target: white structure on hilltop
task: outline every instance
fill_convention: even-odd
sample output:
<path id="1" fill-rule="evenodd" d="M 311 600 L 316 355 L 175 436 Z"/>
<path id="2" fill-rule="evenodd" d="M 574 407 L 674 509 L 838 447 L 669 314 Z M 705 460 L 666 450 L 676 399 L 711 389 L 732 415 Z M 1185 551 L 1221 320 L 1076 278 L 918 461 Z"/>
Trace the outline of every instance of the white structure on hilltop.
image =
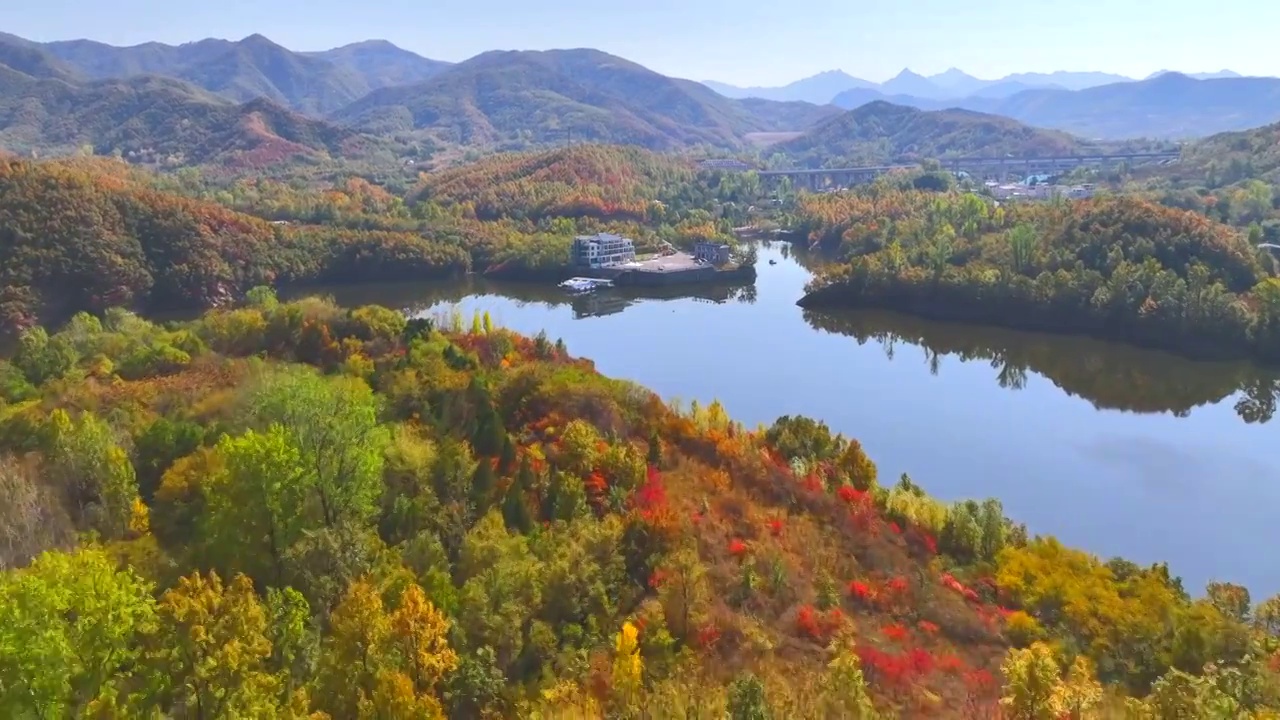
<path id="1" fill-rule="evenodd" d="M 1043 184 L 1001 184 L 989 181 L 986 186 L 996 199 L 1038 199 L 1042 200 L 1060 197 L 1068 199 L 1083 199 L 1092 197 L 1097 190 L 1093 184 L 1085 184 L 1072 186 Z"/>
<path id="2" fill-rule="evenodd" d="M 630 239 L 607 233 L 600 233 L 593 236 L 579 236 L 574 239 L 572 250 L 572 264 L 579 267 L 600 268 L 614 267 L 635 261 L 636 257 L 634 242 Z"/>

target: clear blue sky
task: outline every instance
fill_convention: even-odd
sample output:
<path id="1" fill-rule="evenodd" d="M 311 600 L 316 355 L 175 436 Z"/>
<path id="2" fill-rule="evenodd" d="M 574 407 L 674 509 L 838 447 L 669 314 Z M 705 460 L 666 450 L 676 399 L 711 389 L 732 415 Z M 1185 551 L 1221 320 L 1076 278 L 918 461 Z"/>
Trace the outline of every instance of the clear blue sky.
<path id="1" fill-rule="evenodd" d="M 1141 77 L 1163 68 L 1194 72 L 1229 68 L 1245 74 L 1280 75 L 1280 3 L 1275 0 L 1075 0 L 982 0 L 464 0 L 0 0 L 5 6 L 0 29 L 38 41 L 87 38 L 120 45 L 154 40 L 177 44 L 209 36 L 236 39 L 258 32 L 294 50 L 324 49 L 362 39 L 381 38 L 428 57 L 457 62 L 484 50 L 594 47 L 625 57 L 668 75 L 772 86 L 836 67 L 869 80 L 886 80 L 905 66 L 927 75 L 954 66 L 981 77 L 996 77 L 1019 71 L 1103 70 Z"/>

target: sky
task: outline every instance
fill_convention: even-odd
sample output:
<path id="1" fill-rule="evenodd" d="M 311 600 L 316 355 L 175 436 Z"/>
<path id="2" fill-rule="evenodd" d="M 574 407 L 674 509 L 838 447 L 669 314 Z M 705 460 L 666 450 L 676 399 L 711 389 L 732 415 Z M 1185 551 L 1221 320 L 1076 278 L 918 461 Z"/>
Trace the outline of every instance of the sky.
<path id="1" fill-rule="evenodd" d="M 1269 0 L 1070 0 L 983 0 L 603 0 L 311 0 L 1 0 L 0 30 L 38 41 L 87 38 L 121 46 L 153 41 L 176 44 L 208 37 L 239 39 L 258 32 L 293 50 L 321 50 L 365 39 L 382 38 L 427 57 L 457 62 L 487 50 L 592 47 L 630 59 L 666 75 L 747 85 L 781 85 L 825 70 L 840 69 L 867 80 L 884 81 L 906 67 L 927 76 L 954 66 L 984 79 L 1020 72 L 1101 70 L 1140 78 L 1164 69 L 1198 73 L 1228 68 L 1247 75 L 1280 75 L 1276 30 L 1280 25 L 1280 2 Z"/>

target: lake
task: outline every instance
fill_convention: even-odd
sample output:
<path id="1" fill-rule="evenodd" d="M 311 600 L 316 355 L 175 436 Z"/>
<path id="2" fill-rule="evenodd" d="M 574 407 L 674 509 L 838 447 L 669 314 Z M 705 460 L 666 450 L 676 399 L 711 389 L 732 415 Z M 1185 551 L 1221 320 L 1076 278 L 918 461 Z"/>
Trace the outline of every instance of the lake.
<path id="1" fill-rule="evenodd" d="M 883 312 L 816 313 L 795 306 L 810 275 L 785 244 L 761 246 L 755 287 L 674 288 L 645 297 L 614 290 L 572 299 L 552 288 L 469 279 L 446 283 L 327 288 L 343 305 L 378 303 L 429 316 L 459 305 L 468 321 L 473 311 L 486 311 L 504 328 L 563 339 L 572 353 L 591 358 L 602 373 L 635 381 L 670 399 L 720 401 L 732 417 L 751 426 L 788 414 L 807 414 L 862 442 L 888 485 L 904 472 L 941 500 L 997 496 L 1009 516 L 1039 532 L 1106 557 L 1119 555 L 1143 565 L 1166 560 L 1194 594 L 1212 579 L 1245 584 L 1257 600 L 1280 590 L 1280 555 L 1267 549 L 1278 535 L 1275 516 L 1280 500 L 1280 422 L 1270 423 L 1280 386 L 1277 374 L 1245 363 L 1205 363 L 1092 340 L 935 323 Z"/>

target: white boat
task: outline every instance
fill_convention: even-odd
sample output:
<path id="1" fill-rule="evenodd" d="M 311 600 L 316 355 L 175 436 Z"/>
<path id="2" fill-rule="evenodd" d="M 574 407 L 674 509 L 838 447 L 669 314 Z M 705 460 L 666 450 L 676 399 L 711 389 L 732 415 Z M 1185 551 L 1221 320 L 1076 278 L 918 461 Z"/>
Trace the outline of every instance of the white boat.
<path id="1" fill-rule="evenodd" d="M 564 281 L 559 284 L 561 288 L 572 294 L 583 294 L 591 292 L 602 287 L 608 287 L 612 285 L 612 281 L 605 279 L 593 278 L 575 277 Z"/>

